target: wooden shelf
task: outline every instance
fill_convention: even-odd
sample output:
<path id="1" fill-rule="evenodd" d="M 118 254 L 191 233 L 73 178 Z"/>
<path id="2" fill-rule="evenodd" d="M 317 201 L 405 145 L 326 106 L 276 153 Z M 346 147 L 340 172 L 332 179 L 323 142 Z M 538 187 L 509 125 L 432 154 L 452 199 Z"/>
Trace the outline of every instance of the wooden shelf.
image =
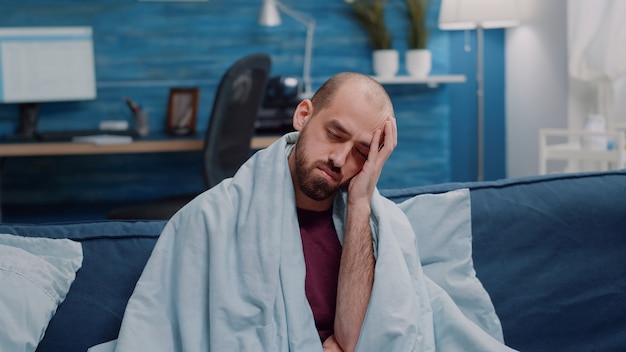
<path id="1" fill-rule="evenodd" d="M 448 83 L 463 83 L 466 81 L 466 77 L 463 75 L 435 75 L 421 78 L 408 76 L 399 76 L 387 77 L 371 76 L 382 84 L 425 84 L 432 88 L 436 88 L 439 84 Z"/>

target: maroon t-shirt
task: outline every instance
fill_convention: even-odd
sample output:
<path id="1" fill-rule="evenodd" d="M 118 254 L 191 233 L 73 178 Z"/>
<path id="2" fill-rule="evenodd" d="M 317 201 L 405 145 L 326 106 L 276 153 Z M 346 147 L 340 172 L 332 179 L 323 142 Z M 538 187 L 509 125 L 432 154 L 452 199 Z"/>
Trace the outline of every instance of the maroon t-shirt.
<path id="1" fill-rule="evenodd" d="M 305 292 L 313 313 L 316 326 L 321 340 L 323 341 L 334 333 L 333 329 L 336 305 L 338 275 L 342 249 L 333 224 L 332 215 L 332 210 L 319 212 L 300 209 L 297 210 L 306 268 Z"/>

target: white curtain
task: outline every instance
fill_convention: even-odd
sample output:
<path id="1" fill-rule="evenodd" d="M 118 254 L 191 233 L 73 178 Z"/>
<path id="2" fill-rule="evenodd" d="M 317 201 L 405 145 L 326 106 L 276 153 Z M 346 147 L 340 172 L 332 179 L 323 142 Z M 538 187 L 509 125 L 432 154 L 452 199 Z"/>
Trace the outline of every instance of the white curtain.
<path id="1" fill-rule="evenodd" d="M 626 126 L 626 0 L 568 0 L 568 54 L 569 58 L 568 69 L 570 77 L 569 92 L 569 122 L 570 128 L 579 129 L 589 114 L 600 114 L 606 118 L 608 128 Z"/>

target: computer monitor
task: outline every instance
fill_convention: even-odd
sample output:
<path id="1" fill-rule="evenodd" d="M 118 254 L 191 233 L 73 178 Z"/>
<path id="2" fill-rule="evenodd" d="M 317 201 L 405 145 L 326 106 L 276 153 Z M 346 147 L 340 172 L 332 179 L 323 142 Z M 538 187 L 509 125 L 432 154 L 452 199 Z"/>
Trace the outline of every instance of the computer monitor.
<path id="1" fill-rule="evenodd" d="M 0 32 L 0 103 L 19 103 L 19 124 L 16 132 L 18 136 L 32 137 L 36 131 L 39 103 L 51 102 L 91 100 L 96 99 L 96 82 L 92 31 L 92 27 L 1 27 Z"/>

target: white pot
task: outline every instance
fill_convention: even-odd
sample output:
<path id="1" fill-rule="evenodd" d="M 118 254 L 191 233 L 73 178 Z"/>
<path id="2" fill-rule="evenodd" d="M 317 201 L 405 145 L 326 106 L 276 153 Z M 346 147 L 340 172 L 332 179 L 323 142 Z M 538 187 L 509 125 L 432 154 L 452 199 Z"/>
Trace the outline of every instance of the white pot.
<path id="1" fill-rule="evenodd" d="M 393 49 L 385 49 L 381 50 L 373 50 L 373 69 L 376 76 L 383 77 L 392 77 L 396 75 L 399 69 L 399 54 L 397 50 Z"/>
<path id="2" fill-rule="evenodd" d="M 430 50 L 426 49 L 411 49 L 406 51 L 405 58 L 406 68 L 409 75 L 413 77 L 418 77 L 423 78 L 428 76 L 431 70 L 432 62 L 432 55 Z"/>

